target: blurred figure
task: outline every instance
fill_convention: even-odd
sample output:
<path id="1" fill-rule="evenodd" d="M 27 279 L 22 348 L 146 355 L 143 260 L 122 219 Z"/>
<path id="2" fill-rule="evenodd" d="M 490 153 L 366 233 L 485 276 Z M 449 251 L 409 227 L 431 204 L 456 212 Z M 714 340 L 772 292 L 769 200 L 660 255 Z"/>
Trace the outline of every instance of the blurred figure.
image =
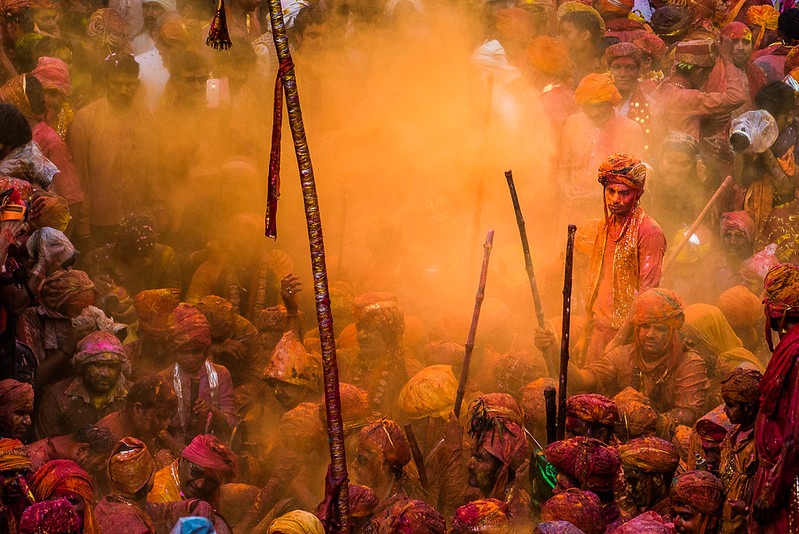
<path id="1" fill-rule="evenodd" d="M 176 12 L 177 8 L 175 0 L 144 0 L 142 3 L 143 25 L 138 33 L 133 37 L 132 42 L 133 55 L 137 56 L 150 50 L 156 46 L 155 35 L 158 22 L 163 15 Z"/>
<path id="2" fill-rule="evenodd" d="M 26 383 L 22 383 L 12 379 L 0 380 L 0 437 L 16 439 L 26 441 L 29 437 L 29 432 L 32 427 L 31 415 L 33 411 L 34 395 L 32 386 Z"/>

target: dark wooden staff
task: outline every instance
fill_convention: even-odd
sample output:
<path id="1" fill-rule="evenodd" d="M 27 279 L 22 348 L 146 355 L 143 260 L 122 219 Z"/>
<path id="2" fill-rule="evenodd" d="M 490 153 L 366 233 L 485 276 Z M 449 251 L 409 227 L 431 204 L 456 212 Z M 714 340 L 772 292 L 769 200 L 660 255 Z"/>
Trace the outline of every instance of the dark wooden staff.
<path id="1" fill-rule="evenodd" d="M 420 484 L 424 490 L 428 490 L 428 480 L 423 456 L 411 424 L 409 423 L 404 426 L 404 430 L 410 446 L 412 456 L 416 465 L 419 477 Z"/>
<path id="2" fill-rule="evenodd" d="M 508 185 L 515 213 L 517 225 L 519 230 L 524 257 L 525 267 L 527 273 L 535 308 L 538 326 L 544 329 L 545 323 L 543 310 L 538 289 L 534 271 L 526 229 L 526 224 L 521 209 L 513 177 L 511 170 L 507 170 L 504 174 Z"/>
<path id="3" fill-rule="evenodd" d="M 563 313 L 560 364 L 558 398 L 557 429 L 556 436 L 557 440 L 563 440 L 565 436 L 566 408 L 569 354 L 570 322 L 574 244 L 576 229 L 576 225 L 569 225 L 566 251 L 564 285 L 563 292 Z"/>
<path id="4" fill-rule="evenodd" d="M 546 425 L 547 443 L 550 444 L 556 441 L 557 431 L 557 420 L 556 397 L 556 389 L 550 385 L 544 388 L 545 409 L 546 413 Z"/>
<path id="5" fill-rule="evenodd" d="M 473 311 L 472 319 L 465 348 L 465 352 L 461 374 L 454 406 L 454 415 L 459 418 L 462 403 L 465 391 L 471 357 L 473 351 L 476 332 L 480 314 L 482 303 L 484 299 L 487 275 L 494 234 L 494 230 L 489 229 L 484 246 L 484 252 L 481 273 Z"/>

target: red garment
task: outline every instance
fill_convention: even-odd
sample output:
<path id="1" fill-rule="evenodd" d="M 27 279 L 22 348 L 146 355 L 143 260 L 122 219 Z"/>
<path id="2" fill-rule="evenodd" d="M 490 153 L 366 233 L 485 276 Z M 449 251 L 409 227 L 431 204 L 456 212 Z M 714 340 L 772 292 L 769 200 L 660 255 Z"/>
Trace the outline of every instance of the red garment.
<path id="1" fill-rule="evenodd" d="M 66 199 L 70 205 L 82 202 L 85 198 L 71 153 L 65 142 L 51 126 L 42 120 L 32 130 L 33 138 L 45 156 L 57 166 L 60 172 L 54 175 L 50 190 Z"/>
<path id="2" fill-rule="evenodd" d="M 233 451 L 217 438 L 212 435 L 203 434 L 194 437 L 190 444 L 182 451 L 181 456 L 185 459 L 200 467 L 213 471 L 220 482 L 226 478 L 236 474 L 238 458 Z"/>

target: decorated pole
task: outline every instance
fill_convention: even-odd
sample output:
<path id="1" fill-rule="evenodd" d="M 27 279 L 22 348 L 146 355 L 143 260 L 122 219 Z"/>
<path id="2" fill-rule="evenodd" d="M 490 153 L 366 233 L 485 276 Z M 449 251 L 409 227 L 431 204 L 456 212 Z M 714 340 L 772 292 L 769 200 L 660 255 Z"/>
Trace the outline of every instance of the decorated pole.
<path id="1" fill-rule="evenodd" d="M 267 204 L 265 223 L 267 237 L 276 238 L 276 213 L 279 190 L 280 140 L 282 121 L 282 96 L 285 89 L 286 104 L 300 176 L 308 231 L 317 317 L 322 351 L 325 402 L 332 475 L 341 484 L 336 503 L 339 533 L 349 532 L 348 496 L 347 473 L 334 335 L 320 213 L 312 165 L 303 122 L 293 62 L 290 54 L 287 35 L 285 30 L 280 0 L 270 0 L 268 4 L 273 36 L 279 62 L 276 84 Z"/>
<path id="2" fill-rule="evenodd" d="M 558 395 L 556 439 L 560 441 L 565 438 L 565 431 L 568 377 L 570 329 L 573 260 L 576 225 L 569 225 L 566 251 L 564 281 L 563 296 L 562 323 L 559 382 Z"/>

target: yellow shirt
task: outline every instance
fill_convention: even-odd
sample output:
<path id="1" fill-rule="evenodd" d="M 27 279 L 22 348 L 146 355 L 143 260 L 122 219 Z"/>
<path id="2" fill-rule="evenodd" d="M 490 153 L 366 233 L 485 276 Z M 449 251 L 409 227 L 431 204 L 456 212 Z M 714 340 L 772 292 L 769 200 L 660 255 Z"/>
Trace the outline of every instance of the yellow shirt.
<path id="1" fill-rule="evenodd" d="M 178 502 L 185 498 L 181 495 L 178 468 L 179 459 L 177 459 L 170 464 L 157 471 L 154 476 L 154 485 L 147 497 L 147 501 L 159 503 Z"/>

